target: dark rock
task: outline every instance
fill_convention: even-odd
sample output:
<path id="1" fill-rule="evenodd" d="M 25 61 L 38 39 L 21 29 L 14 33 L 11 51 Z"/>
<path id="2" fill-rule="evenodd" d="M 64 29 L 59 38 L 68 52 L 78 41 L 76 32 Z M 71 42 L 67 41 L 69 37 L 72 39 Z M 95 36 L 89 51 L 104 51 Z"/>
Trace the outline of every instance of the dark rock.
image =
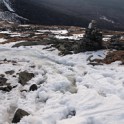
<path id="1" fill-rule="evenodd" d="M 74 109 L 72 112 L 71 110 L 67 116 L 67 118 L 68 118 L 72 117 L 76 115 L 76 111 Z"/>
<path id="2" fill-rule="evenodd" d="M 11 91 L 13 87 L 11 86 L 8 86 L 4 87 L 0 87 L 0 90 L 7 92 L 10 92 Z"/>
<path id="3" fill-rule="evenodd" d="M 25 90 L 20 90 L 20 92 L 28 92 L 28 91 L 24 89 Z"/>
<path id="4" fill-rule="evenodd" d="M 34 91 L 38 89 L 36 84 L 32 84 L 34 85 L 31 85 L 29 91 Z"/>
<path id="5" fill-rule="evenodd" d="M 11 62 L 16 65 L 17 63 L 17 61 L 12 60 Z"/>
<path id="6" fill-rule="evenodd" d="M 16 78 L 16 75 L 14 75 L 12 76 Z"/>
<path id="7" fill-rule="evenodd" d="M 0 78 L 1 76 L 2 78 L 6 76 L 4 74 L 0 74 Z"/>
<path id="8" fill-rule="evenodd" d="M 5 73 L 10 75 L 14 74 L 15 71 L 13 70 L 9 70 L 11 71 L 6 71 Z"/>
<path id="9" fill-rule="evenodd" d="M 35 65 L 33 65 L 29 67 L 34 68 L 35 68 Z"/>
<path id="10" fill-rule="evenodd" d="M 6 62 L 8 60 L 6 58 L 2 61 Z"/>
<path id="11" fill-rule="evenodd" d="M 6 84 L 7 80 L 6 78 L 2 77 L 0 77 L 0 86 L 2 86 Z"/>
<path id="12" fill-rule="evenodd" d="M 22 71 L 24 72 L 20 72 L 19 75 L 19 83 L 24 86 L 25 84 L 26 86 L 26 83 L 34 77 L 34 74 L 32 73 L 26 72 L 28 71 Z"/>
<path id="13" fill-rule="evenodd" d="M 18 109 L 15 113 L 14 117 L 12 121 L 12 123 L 16 123 L 20 122 L 20 121 L 24 116 L 28 116 L 29 114 L 29 113 L 21 109 Z"/>

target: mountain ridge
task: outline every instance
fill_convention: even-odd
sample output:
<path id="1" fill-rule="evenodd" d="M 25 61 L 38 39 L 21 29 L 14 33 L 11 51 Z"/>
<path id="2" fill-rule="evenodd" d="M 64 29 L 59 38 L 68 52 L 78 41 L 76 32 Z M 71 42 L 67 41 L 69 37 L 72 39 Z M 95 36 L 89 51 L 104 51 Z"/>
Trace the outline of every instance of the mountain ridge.
<path id="1" fill-rule="evenodd" d="M 87 27 L 88 23 L 93 19 L 97 20 L 99 29 L 100 28 L 116 30 L 124 30 L 124 24 L 123 20 L 124 20 L 123 12 L 124 8 L 122 5 L 123 1 L 108 0 L 111 2 L 103 2 L 104 1 L 99 2 L 98 0 L 89 1 L 91 0 L 85 1 L 86 0 L 80 1 L 81 0 L 75 1 L 77 0 L 72 0 L 72 2 L 69 1 L 71 0 L 64 1 L 56 0 L 50 1 L 52 0 L 36 0 L 38 1 L 31 0 L 27 1 L 21 0 L 16 1 L 10 0 L 8 1 L 11 2 L 11 6 L 14 10 L 16 14 L 29 20 L 30 21 L 24 21 L 27 23 L 39 24 L 48 25 L 71 25 L 78 26 Z M 119 7 L 120 5 L 120 9 Z"/>

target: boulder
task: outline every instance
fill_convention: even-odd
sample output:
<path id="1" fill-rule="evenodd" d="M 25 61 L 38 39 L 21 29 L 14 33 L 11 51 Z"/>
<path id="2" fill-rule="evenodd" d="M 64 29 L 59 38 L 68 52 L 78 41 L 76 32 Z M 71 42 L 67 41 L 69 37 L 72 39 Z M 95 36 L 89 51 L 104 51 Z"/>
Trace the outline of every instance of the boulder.
<path id="1" fill-rule="evenodd" d="M 0 86 L 2 86 L 6 84 L 7 80 L 6 78 L 2 77 L 0 77 Z"/>
<path id="2" fill-rule="evenodd" d="M 21 109 L 18 109 L 15 113 L 14 117 L 13 118 L 12 123 L 16 123 L 20 122 L 20 121 L 24 116 L 28 116 L 29 114 L 29 113 Z"/>
<path id="3" fill-rule="evenodd" d="M 11 86 L 8 86 L 4 87 L 0 87 L 0 90 L 7 92 L 10 92 L 11 91 L 13 87 Z"/>
<path id="4" fill-rule="evenodd" d="M 0 78 L 1 76 L 2 78 L 6 76 L 4 74 L 0 74 Z"/>
<path id="5" fill-rule="evenodd" d="M 20 72 L 19 75 L 19 83 L 24 86 L 24 84 L 25 86 L 27 82 L 31 80 L 34 76 L 34 74 L 32 73 L 26 72 L 28 71 L 22 71 L 24 72 Z"/>
<path id="6" fill-rule="evenodd" d="M 34 85 L 31 85 L 29 91 L 34 91 L 38 89 L 37 85 L 36 84 L 32 84 Z"/>
<path id="7" fill-rule="evenodd" d="M 15 71 L 13 70 L 9 70 L 11 71 L 6 71 L 5 74 L 7 74 L 11 75 L 15 73 Z"/>

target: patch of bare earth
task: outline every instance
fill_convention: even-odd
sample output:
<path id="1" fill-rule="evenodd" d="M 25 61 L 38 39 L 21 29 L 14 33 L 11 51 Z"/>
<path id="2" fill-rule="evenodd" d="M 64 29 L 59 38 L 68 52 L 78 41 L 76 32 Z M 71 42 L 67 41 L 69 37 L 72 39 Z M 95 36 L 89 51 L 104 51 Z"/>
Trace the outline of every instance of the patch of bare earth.
<path id="1" fill-rule="evenodd" d="M 124 64 L 124 50 L 121 50 L 117 51 L 109 52 L 104 59 L 95 59 L 92 61 L 99 63 L 111 64 L 112 63 L 116 61 L 121 61 L 123 66 Z"/>

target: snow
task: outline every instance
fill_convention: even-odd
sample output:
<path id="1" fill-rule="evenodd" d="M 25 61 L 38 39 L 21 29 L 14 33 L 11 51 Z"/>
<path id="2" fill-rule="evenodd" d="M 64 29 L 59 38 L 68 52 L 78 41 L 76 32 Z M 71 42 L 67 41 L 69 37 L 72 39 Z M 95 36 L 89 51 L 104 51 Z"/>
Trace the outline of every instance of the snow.
<path id="1" fill-rule="evenodd" d="M 103 41 L 108 41 L 112 38 L 103 38 Z"/>
<path id="2" fill-rule="evenodd" d="M 66 39 L 75 40 L 79 40 L 85 35 L 83 34 L 73 34 L 73 36 L 64 36 L 56 35 L 55 37 L 58 39 Z"/>
<path id="3" fill-rule="evenodd" d="M 103 40 L 104 41 L 109 41 L 113 35 L 104 35 Z"/>
<path id="4" fill-rule="evenodd" d="M 0 91 L 0 124 L 11 124 L 11 121 L 17 108 L 20 108 L 30 113 L 30 115 L 23 118 L 21 120 L 18 124 L 124 124 L 124 67 L 120 65 L 116 62 L 109 65 L 102 65 L 96 66 L 88 65 L 88 60 L 89 56 L 92 56 L 91 59 L 100 58 L 104 58 L 108 51 L 102 50 L 101 51 L 89 52 L 75 54 L 63 56 L 58 56 L 58 50 L 50 51 L 43 49 L 46 46 L 37 46 L 27 47 L 11 48 L 13 43 L 8 44 L 0 45 L 0 60 L 4 60 L 6 58 L 9 60 L 14 60 L 18 62 L 15 66 L 10 62 L 6 62 L 0 65 L 0 74 L 4 74 L 8 79 L 7 83 L 9 83 L 13 86 L 18 85 L 18 86 L 8 93 Z M 28 82 L 24 87 L 17 83 L 18 81 L 18 75 L 15 77 L 4 73 L 9 70 L 13 70 L 15 71 L 14 75 L 19 72 L 26 70 L 35 74 L 35 77 Z M 22 90 L 29 90 L 29 87 L 35 83 L 38 85 L 38 90 L 29 92 L 19 92 Z M 36 66 L 35 68 L 31 68 L 32 64 Z"/>
<path id="5" fill-rule="evenodd" d="M 68 34 L 68 31 L 67 30 L 63 30 L 57 29 L 59 30 L 37 30 L 38 33 L 35 34 L 39 34 L 50 33 L 56 36 L 55 37 L 55 38 L 60 39 L 65 39 L 76 40 L 80 40 L 84 35 L 84 33 L 77 34 L 73 34 L 70 36 L 66 35 Z"/>
<path id="6" fill-rule="evenodd" d="M 9 0 L 3 0 L 3 2 L 9 11 L 14 12 L 14 11 L 11 6 Z"/>
<path id="7" fill-rule="evenodd" d="M 5 40 L 7 39 L 1 38 L 0 39 L 0 43 L 7 41 Z"/>
<path id="8" fill-rule="evenodd" d="M 36 30 L 39 32 L 44 33 L 48 33 L 59 34 L 63 34 L 63 35 L 68 33 L 68 31 L 66 30 Z"/>
<path id="9" fill-rule="evenodd" d="M 115 22 L 113 20 L 106 18 L 108 17 L 102 16 L 100 18 L 101 20 L 105 20 L 106 21 L 114 24 Z"/>

